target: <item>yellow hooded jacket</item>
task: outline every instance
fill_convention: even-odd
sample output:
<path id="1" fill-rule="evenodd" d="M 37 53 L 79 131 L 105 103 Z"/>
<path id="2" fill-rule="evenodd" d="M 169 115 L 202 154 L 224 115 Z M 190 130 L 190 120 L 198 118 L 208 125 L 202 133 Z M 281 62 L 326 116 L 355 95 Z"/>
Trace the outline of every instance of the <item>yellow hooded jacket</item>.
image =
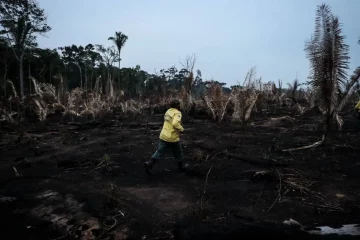
<path id="1" fill-rule="evenodd" d="M 179 133 L 184 131 L 184 129 L 181 124 L 182 115 L 180 111 L 174 108 L 171 108 L 165 113 L 164 118 L 164 122 L 162 130 L 160 134 L 160 139 L 167 142 L 178 142 L 180 139 L 179 135 L 181 134 Z"/>
<path id="2" fill-rule="evenodd" d="M 355 107 L 356 110 L 360 111 L 360 100 Z"/>

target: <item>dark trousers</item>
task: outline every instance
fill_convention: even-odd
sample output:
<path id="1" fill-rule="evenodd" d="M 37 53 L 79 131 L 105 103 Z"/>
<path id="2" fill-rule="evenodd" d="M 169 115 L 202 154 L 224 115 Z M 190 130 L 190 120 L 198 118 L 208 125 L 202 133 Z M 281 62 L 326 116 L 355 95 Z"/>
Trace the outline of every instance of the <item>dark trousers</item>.
<path id="1" fill-rule="evenodd" d="M 183 151 L 180 142 L 168 142 L 161 140 L 160 139 L 156 152 L 153 154 L 152 159 L 154 159 L 159 160 L 164 159 L 165 155 L 168 150 L 171 150 L 173 155 L 178 162 L 182 162 L 183 160 Z"/>

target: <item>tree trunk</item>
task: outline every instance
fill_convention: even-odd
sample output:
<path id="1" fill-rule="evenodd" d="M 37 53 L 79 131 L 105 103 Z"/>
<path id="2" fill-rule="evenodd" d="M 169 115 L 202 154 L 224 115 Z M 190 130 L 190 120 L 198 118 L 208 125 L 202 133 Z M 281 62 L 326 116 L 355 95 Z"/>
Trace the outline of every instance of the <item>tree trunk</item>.
<path id="1" fill-rule="evenodd" d="M 81 67 L 79 63 L 76 63 L 77 67 L 79 68 L 80 78 L 80 87 L 81 89 L 83 85 L 82 82 L 82 72 Z"/>
<path id="2" fill-rule="evenodd" d="M 27 63 L 29 63 L 28 68 L 28 72 L 29 86 L 29 93 L 30 95 L 32 91 L 31 90 L 31 70 L 30 61 Z"/>
<path id="3" fill-rule="evenodd" d="M 40 70 L 39 75 L 40 79 L 38 79 L 42 82 L 46 83 L 46 64 L 44 64 L 42 68 Z M 29 64 L 30 66 L 30 63 Z"/>
<path id="4" fill-rule="evenodd" d="M 112 82 L 110 83 L 115 83 L 115 87 L 116 85 L 116 84 L 115 80 L 116 82 L 115 77 L 115 71 L 116 71 L 114 67 L 112 67 L 112 77 L 115 79 L 111 80 Z M 113 84 L 113 86 L 114 86 L 114 85 Z"/>
<path id="5" fill-rule="evenodd" d="M 121 87 L 121 83 L 120 85 L 121 81 L 121 74 L 120 76 L 121 70 L 121 58 L 120 57 L 121 51 L 119 48 L 119 69 L 118 84 L 118 91 L 122 90 L 120 89 Z"/>
<path id="6" fill-rule="evenodd" d="M 109 80 L 110 78 L 111 80 L 110 70 L 108 66 L 107 70 L 108 68 L 107 72 L 108 72 L 107 76 L 108 74 L 107 78 L 107 82 L 105 82 L 104 87 L 104 91 L 103 91 L 106 95 L 107 93 L 107 83 Z"/>
<path id="7" fill-rule="evenodd" d="M 88 88 L 87 84 L 88 86 L 87 72 L 86 63 L 85 65 L 85 85 L 86 97 L 87 95 L 87 86 Z"/>
<path id="8" fill-rule="evenodd" d="M 94 68 L 91 69 L 90 83 L 90 89 L 92 92 L 93 88 L 92 78 L 93 79 Z"/>
<path id="9" fill-rule="evenodd" d="M 19 75 L 20 85 L 20 89 L 21 97 L 24 97 L 24 85 L 23 70 L 23 57 L 20 57 L 19 60 Z"/>
<path id="10" fill-rule="evenodd" d="M 8 66 L 7 62 L 4 62 L 4 77 L 3 88 L 5 99 L 7 96 L 7 86 L 6 88 L 7 82 L 7 78 Z"/>

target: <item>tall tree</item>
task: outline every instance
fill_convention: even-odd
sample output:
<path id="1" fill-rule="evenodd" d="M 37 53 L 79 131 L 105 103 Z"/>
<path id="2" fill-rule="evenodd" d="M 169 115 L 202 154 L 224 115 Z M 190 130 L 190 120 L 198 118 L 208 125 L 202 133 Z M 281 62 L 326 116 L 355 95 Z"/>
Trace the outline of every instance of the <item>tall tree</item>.
<path id="1" fill-rule="evenodd" d="M 315 32 L 311 39 L 306 45 L 305 49 L 310 62 L 311 69 L 310 74 L 310 84 L 317 96 L 318 104 L 324 115 L 324 127 L 325 133 L 322 142 L 323 143 L 334 118 L 341 127 L 342 121 L 338 113 L 343 107 L 354 89 L 355 83 L 359 80 L 360 74 L 360 68 L 357 69 L 352 77 L 348 80 L 347 70 L 349 69 L 349 48 L 345 41 L 345 37 L 342 33 L 341 25 L 337 17 L 332 14 L 330 7 L 326 4 L 322 4 L 317 7 L 315 25 Z"/>
<path id="2" fill-rule="evenodd" d="M 10 59 L 11 57 L 10 53 L 10 49 L 5 39 L 0 37 L 0 62 L 2 63 L 3 67 L 3 79 L 1 89 L 2 87 L 3 94 L 6 98 L 7 94 L 6 89 L 7 81 L 7 77 Z"/>
<path id="3" fill-rule="evenodd" d="M 101 55 L 97 52 L 95 50 L 95 46 L 91 44 L 88 44 L 85 48 L 86 57 L 85 62 L 85 66 L 90 66 L 90 88 L 91 90 L 93 86 L 92 81 L 94 75 L 95 67 L 102 59 Z M 88 85 L 86 82 L 86 86 Z M 86 80 L 87 82 L 87 77 Z M 85 74 L 87 74 L 86 72 Z"/>
<path id="4" fill-rule="evenodd" d="M 127 36 L 121 32 L 115 32 L 115 36 L 111 37 L 110 37 L 107 39 L 113 41 L 114 45 L 117 47 L 118 51 L 118 59 L 119 71 L 120 73 L 121 55 L 121 51 L 125 44 L 128 39 L 128 36 Z M 118 87 L 120 91 L 120 89 L 121 76 L 119 73 L 118 80 Z"/>
<path id="5" fill-rule="evenodd" d="M 112 80 L 110 71 L 113 65 L 119 58 L 114 47 L 115 46 L 105 48 L 104 46 L 100 45 L 96 45 L 96 49 L 97 49 L 106 65 L 108 78 L 107 76 L 107 82 L 112 84 Z"/>
<path id="6" fill-rule="evenodd" d="M 24 96 L 24 87 L 23 64 L 24 54 L 26 49 L 34 45 L 37 33 L 41 35 L 51 30 L 51 29 L 47 24 L 47 18 L 43 9 L 41 9 L 35 0 L 1 0 L 0 5 L 0 23 L 4 29 L 0 33 L 5 36 L 12 47 L 15 56 L 19 64 L 19 75 L 21 96 Z"/>
<path id="7" fill-rule="evenodd" d="M 85 46 L 84 51 L 84 57 L 85 79 L 85 87 L 86 91 L 88 88 L 88 67 L 90 67 L 91 71 L 92 74 L 93 72 L 93 68 L 94 66 L 93 61 L 96 61 L 94 60 L 99 59 L 100 55 L 98 52 L 95 52 L 95 47 L 93 44 L 89 44 Z M 92 81 L 90 81 L 91 83 L 91 89 L 92 87 Z M 90 76 L 91 78 L 93 77 L 91 76 Z"/>
<path id="8" fill-rule="evenodd" d="M 36 60 L 37 65 L 39 65 L 38 73 L 41 81 L 43 82 L 47 82 L 52 83 L 53 76 L 57 75 L 58 74 L 61 67 L 62 63 L 60 56 L 57 50 L 58 49 L 49 49 L 35 48 L 33 52 L 33 56 Z"/>
<path id="9" fill-rule="evenodd" d="M 80 86 L 82 89 L 83 85 L 83 77 L 81 65 L 82 65 L 84 61 L 85 55 L 84 47 L 80 46 L 77 46 L 73 44 L 74 45 L 70 46 L 61 47 L 58 49 L 62 51 L 62 56 L 65 63 L 70 64 L 74 64 L 78 68 L 80 75 Z"/>

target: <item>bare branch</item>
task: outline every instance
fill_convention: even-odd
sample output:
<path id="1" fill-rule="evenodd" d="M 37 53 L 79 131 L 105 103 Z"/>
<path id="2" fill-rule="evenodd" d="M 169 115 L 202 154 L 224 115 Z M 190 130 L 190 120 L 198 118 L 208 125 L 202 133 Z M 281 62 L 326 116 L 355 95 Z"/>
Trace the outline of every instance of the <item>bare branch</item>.
<path id="1" fill-rule="evenodd" d="M 190 55 L 192 56 L 187 55 L 185 59 L 181 61 L 180 62 L 181 66 L 182 64 L 183 69 L 186 69 L 190 75 L 191 72 L 192 74 L 196 61 L 196 55 L 194 54 Z"/>

